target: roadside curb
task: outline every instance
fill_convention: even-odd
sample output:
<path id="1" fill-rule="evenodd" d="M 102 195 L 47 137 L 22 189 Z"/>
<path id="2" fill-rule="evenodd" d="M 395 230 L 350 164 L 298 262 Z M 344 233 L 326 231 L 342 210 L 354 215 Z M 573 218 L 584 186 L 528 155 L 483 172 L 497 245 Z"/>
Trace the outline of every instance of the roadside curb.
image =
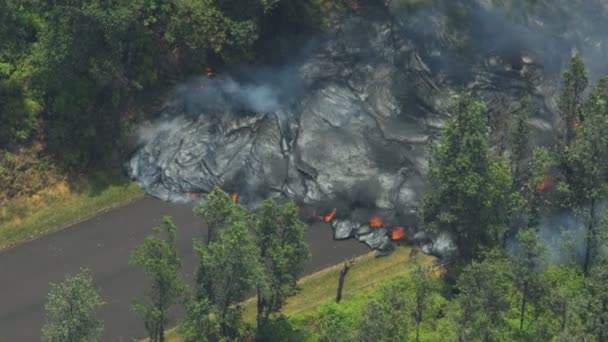
<path id="1" fill-rule="evenodd" d="M 4 247 L 0 247 L 0 255 L 7 253 L 14 249 L 26 244 L 47 236 L 67 229 L 78 224 L 92 219 L 103 214 L 115 209 L 123 207 L 140 200 L 147 196 L 146 192 L 137 196 L 128 199 L 124 201 L 120 202 L 98 210 L 90 214 L 86 215 L 68 223 L 54 227 L 39 234 L 31 238 L 22 240 L 8 245 Z"/>

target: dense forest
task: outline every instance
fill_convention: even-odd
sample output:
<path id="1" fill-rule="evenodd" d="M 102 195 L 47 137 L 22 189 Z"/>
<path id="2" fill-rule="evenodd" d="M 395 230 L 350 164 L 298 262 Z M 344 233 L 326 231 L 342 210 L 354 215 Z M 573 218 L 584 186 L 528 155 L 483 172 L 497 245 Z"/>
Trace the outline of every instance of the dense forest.
<path id="1" fill-rule="evenodd" d="M 120 166 L 126 155 L 125 138 L 142 118 L 152 113 L 175 83 L 188 77 L 204 75 L 208 71 L 248 63 L 279 63 L 290 47 L 302 43 L 309 35 L 322 29 L 326 15 L 332 6 L 331 2 L 286 0 L 226 1 L 162 1 L 158 0 L 114 1 L 23 1 L 1 0 L 0 5 L 0 184 L 0 203 L 15 196 L 33 194 L 53 181 L 53 175 Z"/>

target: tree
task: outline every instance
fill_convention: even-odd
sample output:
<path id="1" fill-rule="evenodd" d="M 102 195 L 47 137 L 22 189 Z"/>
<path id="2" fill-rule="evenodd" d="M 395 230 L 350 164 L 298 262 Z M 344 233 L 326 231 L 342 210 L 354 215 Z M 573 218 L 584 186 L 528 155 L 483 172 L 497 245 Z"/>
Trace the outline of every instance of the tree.
<path id="1" fill-rule="evenodd" d="M 430 162 L 430 174 L 431 190 L 423 202 L 422 212 L 425 229 L 435 232 L 447 232 L 453 237 L 461 255 L 466 259 L 476 256 L 482 247 L 491 247 L 501 241 L 507 229 L 509 192 L 511 185 L 511 177 L 508 163 L 501 158 L 494 158 L 489 155 L 485 108 L 484 104 L 468 96 L 461 96 L 451 111 L 452 116 L 442 131 L 440 142 L 432 147 Z"/>
<path id="2" fill-rule="evenodd" d="M 563 121 L 565 125 L 565 129 L 562 145 L 564 147 L 569 147 L 575 136 L 576 132 L 576 126 L 581 122 L 581 107 L 583 99 L 583 94 L 588 84 L 588 75 L 583 61 L 578 55 L 572 57 L 568 66 L 563 75 L 563 87 L 558 99 L 558 108 Z"/>
<path id="3" fill-rule="evenodd" d="M 544 317 L 550 321 L 546 323 L 550 336 L 579 336 L 584 332 L 585 324 L 585 320 L 584 316 L 587 310 L 588 303 L 587 292 L 585 288 L 585 280 L 579 267 L 551 265 L 546 270 L 543 275 L 545 283 L 546 293 L 540 304 Z"/>
<path id="4" fill-rule="evenodd" d="M 297 294 L 297 279 L 309 257 L 308 247 L 305 240 L 306 226 L 299 218 L 299 209 L 293 202 L 289 202 L 279 209 L 273 200 L 267 200 L 262 203 L 261 209 L 256 213 L 255 228 L 256 243 L 260 248 L 260 259 L 265 267 L 266 281 L 265 286 L 258 286 L 257 293 L 258 297 L 257 314 L 258 331 L 260 331 L 264 323 L 268 321 L 270 314 L 279 311 L 283 306 L 287 297 Z"/>
<path id="5" fill-rule="evenodd" d="M 433 295 L 438 289 L 437 282 L 432 277 L 432 271 L 428 266 L 416 265 L 411 273 L 412 287 L 411 291 L 413 299 L 412 312 L 415 324 L 416 334 L 416 342 L 419 342 L 420 338 L 420 327 L 428 307 L 433 299 Z"/>
<path id="6" fill-rule="evenodd" d="M 217 336 L 220 330 L 219 322 L 217 319 L 217 313 L 215 309 L 205 297 L 198 300 L 191 300 L 186 307 L 186 318 L 179 327 L 179 331 L 180 335 L 185 342 L 207 342 L 210 336 Z"/>
<path id="7" fill-rule="evenodd" d="M 412 291 L 415 286 L 411 280 L 402 278 L 384 285 L 380 290 L 378 298 L 370 300 L 367 306 L 361 323 L 360 334 L 360 340 L 364 342 L 371 341 L 387 342 L 396 341 L 407 341 L 409 333 L 409 322 L 408 317 L 415 309 L 415 303 L 408 298 L 407 294 Z"/>
<path id="8" fill-rule="evenodd" d="M 545 292 L 545 288 L 541 270 L 545 265 L 545 249 L 536 232 L 533 229 L 529 228 L 520 231 L 517 236 L 517 248 L 511 259 L 513 269 L 514 281 L 520 292 L 521 298 L 519 314 L 520 320 L 520 332 L 523 333 L 526 310 L 526 306 L 530 301 L 536 304 L 540 302 L 540 298 Z"/>
<path id="9" fill-rule="evenodd" d="M 132 306 L 133 310 L 143 318 L 146 329 L 152 342 L 165 342 L 165 330 L 169 322 L 168 309 L 181 298 L 185 290 L 185 285 L 181 279 L 179 273 L 181 262 L 177 254 L 175 241 L 176 237 L 176 227 L 169 216 L 164 216 L 164 228 L 154 228 L 156 235 L 147 236 L 141 245 L 137 246 L 131 254 L 130 264 L 143 267 L 144 273 L 152 279 L 152 286 L 148 292 L 147 299 L 143 302 L 136 303 Z M 160 235 L 165 230 L 166 239 Z"/>
<path id="10" fill-rule="evenodd" d="M 590 308 L 590 332 L 596 337 L 597 341 L 606 341 L 608 338 L 608 257 L 604 256 L 593 266 L 591 274 L 587 281 L 587 284 L 590 290 L 592 296 Z"/>
<path id="11" fill-rule="evenodd" d="M 513 276 L 508 262 L 500 252 L 495 251 L 488 254 L 483 261 L 472 261 L 462 272 L 457 281 L 458 296 L 453 300 L 456 307 L 453 318 L 459 328 L 458 333 L 459 341 L 497 341 L 507 328 L 507 313 L 510 308 L 510 295 L 513 290 L 512 280 Z"/>
<path id="12" fill-rule="evenodd" d="M 569 171 L 567 181 L 569 190 L 572 196 L 574 205 L 585 212 L 587 224 L 587 243 L 584 262 L 584 271 L 587 275 L 598 249 L 595 243 L 598 235 L 597 228 L 599 219 L 597 209 L 600 202 L 608 198 L 608 139 L 608 86 L 608 77 L 604 77 L 596 83 L 584 104 L 585 120 L 578 129 L 577 136 L 570 149 L 566 152 Z"/>
<path id="13" fill-rule="evenodd" d="M 532 151 L 531 152 L 530 139 L 530 126 L 528 122 L 530 115 L 530 109 L 531 99 L 528 97 L 522 100 L 522 109 L 518 111 L 514 122 L 510 141 L 511 143 L 511 158 L 513 187 L 515 191 L 522 191 L 524 187 L 528 182 L 530 174 L 529 163 Z"/>
<path id="14" fill-rule="evenodd" d="M 319 307 L 318 318 L 318 329 L 319 333 L 318 340 L 320 342 L 349 342 L 355 340 L 355 326 L 347 312 L 342 309 L 341 306 L 334 302 L 328 302 Z"/>
<path id="15" fill-rule="evenodd" d="M 230 196 L 220 188 L 216 186 L 205 198 L 204 201 L 197 205 L 194 209 L 194 213 L 202 218 L 207 227 L 208 232 L 206 242 L 207 246 L 215 237 L 217 229 L 218 230 L 230 223 L 236 213 L 239 209 Z"/>
<path id="16" fill-rule="evenodd" d="M 67 275 L 63 283 L 57 284 L 51 284 L 51 288 L 45 308 L 47 315 L 47 322 L 42 329 L 42 341 L 49 342 L 78 342 L 97 341 L 102 328 L 101 322 L 96 317 L 96 312 L 102 303 L 102 300 L 98 292 L 93 286 L 90 274 L 88 270 L 83 270 L 78 274 L 71 276 Z"/>
<path id="17" fill-rule="evenodd" d="M 228 338 L 238 336 L 238 325 L 241 313 L 238 305 L 248 293 L 257 287 L 264 279 L 263 267 L 261 262 L 259 249 L 249 232 L 246 225 L 247 219 L 245 215 L 233 219 L 231 223 L 220 232 L 217 239 L 211 242 L 206 246 L 199 242 L 195 242 L 195 249 L 199 255 L 199 271 L 197 277 L 197 301 L 205 298 L 217 308 L 221 336 Z"/>

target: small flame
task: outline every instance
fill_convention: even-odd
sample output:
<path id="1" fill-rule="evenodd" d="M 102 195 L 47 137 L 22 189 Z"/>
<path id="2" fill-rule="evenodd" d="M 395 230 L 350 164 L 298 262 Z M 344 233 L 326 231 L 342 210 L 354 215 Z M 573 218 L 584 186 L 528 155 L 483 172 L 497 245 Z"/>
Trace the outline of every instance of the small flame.
<path id="1" fill-rule="evenodd" d="M 553 186 L 553 180 L 549 178 L 545 178 L 545 180 L 544 178 L 541 184 L 540 184 L 536 187 L 538 191 L 543 192 L 544 192 Z"/>
<path id="2" fill-rule="evenodd" d="M 215 74 L 212 69 L 207 67 L 204 71 L 205 71 L 205 75 L 209 78 L 211 78 L 215 76 Z"/>
<path id="3" fill-rule="evenodd" d="M 383 226 L 383 221 L 381 217 L 377 216 L 372 216 L 369 220 L 369 226 L 372 228 L 379 228 Z"/>
<path id="4" fill-rule="evenodd" d="M 406 231 L 405 231 L 404 227 L 398 226 L 393 229 L 391 233 L 391 240 L 396 241 L 403 239 L 406 235 Z"/>
<path id="5" fill-rule="evenodd" d="M 323 217 L 322 218 L 323 221 L 328 223 L 332 221 L 335 216 L 337 212 L 337 211 L 335 208 L 331 210 L 329 214 Z"/>
<path id="6" fill-rule="evenodd" d="M 233 193 L 231 197 L 233 202 L 235 202 L 236 203 L 238 199 L 238 195 L 237 193 Z"/>

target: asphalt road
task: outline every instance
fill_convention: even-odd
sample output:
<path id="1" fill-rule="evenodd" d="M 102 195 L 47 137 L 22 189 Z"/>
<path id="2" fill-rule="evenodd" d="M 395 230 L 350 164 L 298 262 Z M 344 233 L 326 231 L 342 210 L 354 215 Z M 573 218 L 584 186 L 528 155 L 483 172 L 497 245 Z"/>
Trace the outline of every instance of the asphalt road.
<path id="1" fill-rule="evenodd" d="M 200 219 L 193 215 L 190 206 L 171 204 L 149 197 L 145 197 L 125 206 L 117 208 L 57 232 L 0 253 L 0 342 L 17 342 L 39 341 L 40 331 L 45 319 L 44 306 L 51 282 L 61 282 L 66 273 L 73 274 L 86 267 L 92 271 L 95 286 L 99 288 L 105 303 L 99 313 L 104 325 L 103 341 L 128 341 L 146 336 L 142 321 L 129 310 L 132 300 L 140 297 L 149 284 L 142 272 L 128 265 L 130 251 L 151 232 L 152 227 L 162 225 L 162 215 L 171 215 L 178 228 L 178 249 L 183 262 L 184 276 L 191 280 L 196 268 L 196 257 L 192 249 L 192 239 L 206 237 Z M 324 223 L 310 226 L 308 240 L 312 257 L 304 272 L 308 274 L 340 262 L 344 259 L 370 251 L 366 246 L 353 240 L 343 241 L 333 241 L 330 227 Z"/>

